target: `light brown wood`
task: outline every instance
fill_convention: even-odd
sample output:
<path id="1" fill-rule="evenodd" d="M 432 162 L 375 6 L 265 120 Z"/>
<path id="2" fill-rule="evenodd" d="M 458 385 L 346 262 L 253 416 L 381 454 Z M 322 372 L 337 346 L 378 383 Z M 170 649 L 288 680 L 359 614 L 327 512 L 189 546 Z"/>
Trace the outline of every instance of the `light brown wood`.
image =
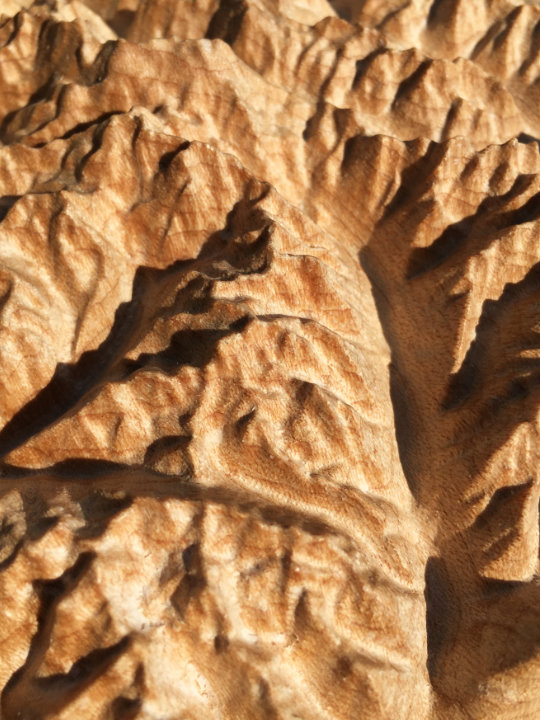
<path id="1" fill-rule="evenodd" d="M 0 719 L 31 720 L 523 720 L 540 716 L 540 629 L 538 436 L 540 291 L 540 139 L 538 68 L 540 7 L 511 2 L 295 0 L 55 0 L 6 0 L 0 11 Z"/>

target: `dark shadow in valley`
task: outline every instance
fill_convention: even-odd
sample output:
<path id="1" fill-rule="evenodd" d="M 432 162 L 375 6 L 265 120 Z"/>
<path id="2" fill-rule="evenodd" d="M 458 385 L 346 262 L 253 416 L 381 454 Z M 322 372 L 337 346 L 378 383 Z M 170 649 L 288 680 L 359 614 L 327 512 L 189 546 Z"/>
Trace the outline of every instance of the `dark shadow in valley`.
<path id="1" fill-rule="evenodd" d="M 127 636 L 111 646 L 96 649 L 74 662 L 68 673 L 60 673 L 39 677 L 38 671 L 49 648 L 55 625 L 58 604 L 66 594 L 73 592 L 89 571 L 95 556 L 92 552 L 83 552 L 78 557 L 75 563 L 60 576 L 50 580 L 39 580 L 34 582 L 34 589 L 40 600 L 40 605 L 37 617 L 37 629 L 31 640 L 30 647 L 24 663 L 11 675 L 2 692 L 0 702 L 2 717 L 8 720 L 15 720 L 23 715 L 30 720 L 38 720 L 43 717 L 59 713 L 104 672 L 123 654 L 129 645 L 131 639 Z"/>
<path id="2" fill-rule="evenodd" d="M 408 387 L 407 380 L 400 371 L 395 339 L 392 329 L 392 315 L 387 296 L 384 290 L 384 284 L 371 258 L 368 244 L 360 253 L 360 262 L 370 281 L 374 300 L 381 325 L 382 330 L 391 352 L 391 361 L 389 365 L 389 390 L 393 409 L 395 436 L 402 469 L 409 488 L 414 498 L 418 500 L 419 491 L 415 477 L 414 448 L 418 432 L 415 411 L 412 403 L 414 395 Z"/>
<path id="3" fill-rule="evenodd" d="M 216 328 L 177 331 L 171 338 L 169 346 L 154 354 L 144 353 L 134 360 L 125 359 L 125 354 L 137 345 L 158 318 L 176 312 L 190 312 L 194 314 L 209 310 L 212 303 L 210 296 L 214 281 L 230 281 L 242 274 L 263 273 L 269 268 L 271 235 L 270 220 L 256 205 L 269 192 L 269 186 L 262 183 L 262 190 L 252 198 L 253 187 L 247 188 L 245 197 L 238 201 L 228 215 L 225 227 L 208 238 L 195 259 L 180 260 L 163 269 L 139 267 L 135 273 L 131 300 L 120 305 L 116 311 L 114 321 L 108 336 L 97 349 L 84 352 L 75 364 L 59 363 L 49 383 L 10 419 L 0 432 L 0 459 L 58 421 L 74 414 L 94 398 L 106 382 L 122 382 L 143 367 L 171 373 L 183 364 L 201 368 L 210 362 L 220 341 L 227 335 L 241 332 L 249 320 L 247 316 L 224 323 L 218 319 Z M 196 276 L 182 286 L 183 278 L 189 271 L 195 271 Z M 245 240 L 245 233 L 252 231 L 255 237 Z M 173 296 L 171 306 L 165 302 Z"/>
<path id="4" fill-rule="evenodd" d="M 427 669 L 432 685 L 436 678 L 438 661 L 444 648 L 450 627 L 452 595 L 448 576 L 443 561 L 437 557 L 430 557 L 426 563 L 425 578 L 426 624 L 427 646 Z"/>
<path id="5" fill-rule="evenodd" d="M 114 366 L 139 339 L 150 320 L 148 308 L 152 296 L 163 290 L 164 281 L 183 269 L 185 262 L 179 262 L 162 271 L 149 268 L 139 268 L 134 278 L 132 300 L 121 304 L 116 312 L 114 322 L 108 336 L 97 349 L 83 353 L 75 364 L 59 363 L 49 383 L 30 401 L 12 417 L 0 432 L 0 457 L 4 456 L 49 426 L 77 410 L 92 399 L 110 375 Z"/>
<path id="6" fill-rule="evenodd" d="M 486 197 L 480 204 L 475 212 L 459 221 L 450 225 L 427 247 L 415 248 L 411 253 L 406 278 L 411 279 L 437 268 L 466 246 L 469 253 L 477 252 L 489 245 L 494 234 L 518 225 L 537 220 L 540 216 L 540 193 L 536 193 L 515 210 L 507 211 L 503 209 L 506 205 L 525 193 L 535 183 L 537 176 L 533 174 L 518 175 L 510 190 L 502 195 Z M 472 241 L 473 236 L 481 238 L 481 244 Z"/>

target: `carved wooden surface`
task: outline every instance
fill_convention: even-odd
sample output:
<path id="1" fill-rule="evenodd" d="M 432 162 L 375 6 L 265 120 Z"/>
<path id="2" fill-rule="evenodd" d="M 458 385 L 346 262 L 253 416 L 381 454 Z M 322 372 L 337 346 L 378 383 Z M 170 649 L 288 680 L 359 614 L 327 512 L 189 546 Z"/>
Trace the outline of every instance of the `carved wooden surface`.
<path id="1" fill-rule="evenodd" d="M 199 0 L 4 0 L 0 8 L 0 711 L 1 720 L 410 720 L 532 720 L 540 715 L 540 628 L 538 435 L 540 387 L 540 8 L 535 2 L 451 0 Z"/>

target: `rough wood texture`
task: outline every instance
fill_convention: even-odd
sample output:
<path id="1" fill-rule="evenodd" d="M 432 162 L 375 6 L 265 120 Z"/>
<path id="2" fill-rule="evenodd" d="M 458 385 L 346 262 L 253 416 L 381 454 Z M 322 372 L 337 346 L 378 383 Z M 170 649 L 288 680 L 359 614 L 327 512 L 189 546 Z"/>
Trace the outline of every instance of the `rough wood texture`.
<path id="1" fill-rule="evenodd" d="M 540 378 L 540 7 L 503 0 L 207 0 L 3 0 L 0 19 L 0 715 L 5 720 L 530 720 L 540 717 L 540 627 L 538 438 Z"/>

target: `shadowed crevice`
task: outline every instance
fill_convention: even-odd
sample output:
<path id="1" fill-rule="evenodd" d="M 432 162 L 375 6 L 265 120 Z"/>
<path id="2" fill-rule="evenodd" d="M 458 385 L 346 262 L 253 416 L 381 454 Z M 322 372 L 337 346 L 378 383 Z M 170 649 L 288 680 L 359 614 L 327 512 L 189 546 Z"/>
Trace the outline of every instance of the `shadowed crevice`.
<path id="1" fill-rule="evenodd" d="M 427 247 L 414 249 L 411 253 L 407 271 L 407 278 L 411 279 L 435 269 L 451 258 L 466 245 L 472 251 L 479 252 L 478 243 L 471 244 L 471 237 L 482 233 L 482 247 L 488 246 L 494 233 L 518 225 L 540 219 L 540 192 L 533 195 L 520 207 L 514 210 L 501 212 L 501 208 L 529 190 L 537 181 L 537 176 L 533 174 L 518 175 L 509 191 L 503 195 L 485 198 L 474 213 L 460 221 L 450 225 Z"/>
<path id="2" fill-rule="evenodd" d="M 508 505 L 514 505 L 517 503 L 520 507 L 531 490 L 534 481 L 531 477 L 527 482 L 518 485 L 506 486 L 500 488 L 494 492 L 488 504 L 475 520 L 473 527 L 480 530 L 485 528 L 492 524 L 495 519 L 500 515 L 502 516 L 509 515 L 508 520 L 513 520 L 516 512 L 507 512 Z"/>
<path id="3" fill-rule="evenodd" d="M 357 61 L 356 64 L 355 73 L 352 85 L 353 90 L 357 88 L 360 82 L 368 72 L 371 66 L 378 56 L 387 52 L 387 49 L 383 47 L 378 47 L 363 58 Z"/>
<path id="4" fill-rule="evenodd" d="M 215 281 L 230 281 L 242 274 L 265 273 L 272 259 L 271 242 L 272 236 L 271 221 L 257 205 L 269 193 L 270 185 L 262 183 L 250 183 L 244 196 L 228 213 L 225 228 L 211 235 L 203 245 L 196 259 L 178 261 L 163 269 L 138 267 L 133 282 L 132 299 L 118 306 L 109 335 L 97 349 L 84 352 L 75 364 L 59 363 L 49 383 L 8 421 L 0 432 L 0 458 L 4 456 L 58 421 L 75 413 L 94 398 L 106 382 L 126 381 L 136 371 L 146 368 L 171 373 L 184 364 L 202 368 L 211 360 L 220 341 L 228 335 L 242 332 L 250 319 L 246 315 L 222 326 L 219 320 L 216 328 L 180 330 L 171 337 L 169 346 L 156 354 L 143 353 L 135 360 L 124 360 L 125 356 L 151 329 L 156 320 L 194 305 L 201 305 L 197 313 L 208 308 L 209 293 Z M 189 271 L 195 271 L 199 280 L 191 279 L 182 286 L 182 282 Z M 171 307 L 165 302 L 179 285 Z"/>
<path id="5" fill-rule="evenodd" d="M 111 720 L 134 720 L 142 706 L 142 699 L 146 689 L 144 664 L 141 661 L 137 666 L 131 686 L 125 690 L 125 694 L 116 698 L 111 704 Z"/>
<path id="6" fill-rule="evenodd" d="M 392 331 L 392 310 L 384 290 L 384 284 L 370 254 L 369 245 L 359 253 L 360 262 L 371 284 L 372 294 L 383 333 L 391 352 L 391 361 L 388 368 L 389 374 L 389 391 L 393 409 L 394 429 L 398 452 L 403 473 L 412 496 L 418 501 L 420 489 L 416 479 L 414 455 L 416 442 L 419 432 L 416 419 L 418 411 L 414 403 L 414 393 L 410 388 L 408 380 L 402 373 L 399 366 L 398 345 Z"/>
<path id="7" fill-rule="evenodd" d="M 131 641 L 127 635 L 111 646 L 96 649 L 75 661 L 67 673 L 61 673 L 45 676 L 39 674 L 46 654 L 49 649 L 56 621 L 57 607 L 64 597 L 74 591 L 88 572 L 95 557 L 94 552 L 82 552 L 74 564 L 53 580 L 36 580 L 33 585 L 40 601 L 40 605 L 37 617 L 38 628 L 31 641 L 29 650 L 24 664 L 13 673 L 3 689 L 0 700 L 2 716 L 5 720 L 17 720 L 23 716 L 27 720 L 39 720 L 59 713 L 93 682 L 107 670 L 127 649 Z"/>
<path id="8" fill-rule="evenodd" d="M 443 561 L 436 557 L 432 557 L 427 560 L 425 575 L 426 628 L 427 642 L 427 668 L 430 679 L 433 685 L 437 674 L 437 666 L 447 638 L 450 626 L 451 606 L 451 590 L 448 576 Z"/>
<path id="9" fill-rule="evenodd" d="M 42 68 L 52 67 L 51 72 L 29 97 L 24 105 L 14 109 L 5 115 L 0 125 L 0 137 L 5 144 L 11 144 L 17 140 L 17 129 L 27 127 L 26 135 L 40 130 L 57 118 L 61 109 L 65 91 L 70 82 L 74 81 L 82 86 L 91 86 L 99 83 L 106 77 L 111 58 L 117 45 L 117 41 L 109 40 L 104 43 L 95 59 L 89 66 L 83 67 L 81 57 L 81 47 L 83 40 L 79 33 L 75 31 L 73 23 L 59 22 L 48 18 L 41 25 L 36 55 L 34 63 L 36 77 L 40 77 Z M 37 127 L 29 127 L 28 121 L 32 115 L 34 105 L 44 101 L 53 101 L 56 94 L 56 112 Z M 64 139 L 86 128 L 82 127 L 65 134 Z M 89 125 L 81 122 L 80 126 L 89 126 L 101 121 L 104 117 L 91 121 Z M 77 60 L 77 72 L 73 72 L 73 57 Z M 103 116 L 118 115 L 120 111 L 111 111 Z M 11 129 L 12 122 L 16 126 Z M 37 147 L 44 145 L 40 142 Z"/>
<path id="10" fill-rule="evenodd" d="M 99 491 L 94 490 L 85 497 L 81 498 L 79 504 L 86 523 L 83 527 L 77 530 L 77 537 L 86 539 L 103 536 L 109 524 L 114 518 L 132 505 L 133 499 L 130 495 L 115 497 Z"/>
<path id="11" fill-rule="evenodd" d="M 389 367 L 390 381 L 390 396 L 393 408 L 395 435 L 401 466 L 410 491 L 414 498 L 418 498 L 419 488 L 415 477 L 413 453 L 412 449 L 418 432 L 416 427 L 417 423 L 414 410 L 409 398 L 404 380 L 395 365 L 391 363 Z"/>
<path id="12" fill-rule="evenodd" d="M 433 61 L 430 58 L 422 62 L 408 77 L 401 81 L 398 87 L 392 103 L 392 109 L 405 97 L 413 92 L 416 88 L 420 86 Z"/>
<path id="13" fill-rule="evenodd" d="M 41 469 L 24 468 L 7 465 L 2 466 L 1 487 L 4 492 L 8 492 L 11 486 L 19 488 L 23 494 L 27 485 L 32 489 L 37 481 L 44 492 L 49 489 L 70 487 L 70 495 L 79 503 L 88 497 L 88 486 L 91 482 L 92 492 L 108 495 L 104 500 L 103 519 L 106 523 L 130 504 L 134 497 L 156 497 L 217 504 L 238 509 L 243 512 L 251 513 L 265 522 L 285 528 L 297 527 L 314 536 L 327 534 L 348 537 L 342 528 L 335 527 L 312 510 L 295 509 L 242 487 L 205 486 L 195 482 L 192 476 L 171 475 L 139 464 L 125 465 L 110 463 L 107 470 L 101 462 L 94 462 L 94 474 L 83 477 L 78 470 L 80 465 L 88 471 L 89 461 L 79 458 L 72 458 L 68 463 L 72 469 L 71 474 L 62 472 L 63 462 Z M 110 493 L 122 492 L 122 497 L 111 498 Z M 82 532 L 91 531 L 91 526 Z"/>
<path id="14" fill-rule="evenodd" d="M 37 103 L 44 100 L 50 100 L 53 95 L 60 78 L 58 71 L 53 71 L 46 81 L 32 93 L 28 101 L 27 106 Z"/>
<path id="15" fill-rule="evenodd" d="M 8 195 L 0 197 L 0 222 L 3 221 L 11 209 L 19 199 L 24 196 L 18 195 Z"/>
<path id="16" fill-rule="evenodd" d="M 136 15 L 136 10 L 124 9 L 116 12 L 114 16 L 106 21 L 111 28 L 119 37 L 126 38 L 132 25 Z"/>
<path id="17" fill-rule="evenodd" d="M 439 22 L 447 22 L 449 18 L 448 8 L 444 5 L 447 4 L 446 0 L 432 0 L 427 17 L 427 23 L 428 29 L 434 25 L 439 24 Z"/>
<path id="18" fill-rule="evenodd" d="M 526 581 L 504 580 L 488 578 L 482 578 L 482 596 L 487 599 L 491 600 L 503 597 L 517 593 L 528 586 L 530 583 Z"/>
<path id="19" fill-rule="evenodd" d="M 191 440 L 191 436 L 179 435 L 167 435 L 159 438 L 150 444 L 145 452 L 144 465 L 151 466 L 158 462 L 164 457 L 173 452 L 181 452 L 183 455 L 189 446 Z"/>
<path id="20" fill-rule="evenodd" d="M 395 216 L 401 211 L 405 210 L 409 205 L 413 206 L 412 210 L 415 210 L 414 206 L 422 196 L 428 192 L 433 182 L 433 174 L 443 160 L 447 150 L 445 143 L 439 143 L 432 141 L 429 145 L 426 153 L 409 164 L 402 172 L 400 186 L 392 199 L 385 208 L 380 222 L 384 222 Z"/>
<path id="21" fill-rule="evenodd" d="M 499 33 L 503 25 L 503 20 L 497 19 L 488 29 L 486 33 L 479 39 L 469 56 L 472 61 L 475 61 L 476 59 L 489 45 Z"/>
<path id="22" fill-rule="evenodd" d="M 539 307 L 540 295 L 540 263 L 536 263 L 529 271 L 523 280 L 517 283 L 507 284 L 502 294 L 497 300 L 485 300 L 473 340 L 459 370 L 451 376 L 442 406 L 444 410 L 454 410 L 475 398 L 487 400 L 491 413 L 515 401 L 524 401 L 540 383 L 540 358 L 520 358 L 520 353 L 525 349 L 533 350 L 540 349 L 540 336 L 536 328 L 540 315 Z M 509 349 L 503 368 L 498 367 L 499 354 L 497 350 L 501 343 L 506 343 Z M 516 415 L 514 425 L 527 419 L 530 411 L 522 405 L 520 417 Z M 486 391 L 490 392 L 490 398 L 485 398 Z M 498 384 L 494 385 L 493 380 L 497 380 Z"/>
<path id="23" fill-rule="evenodd" d="M 384 26 L 389 23 L 397 17 L 408 5 L 407 0 L 404 0 L 404 3 L 396 8 L 389 11 L 375 27 L 383 32 L 384 32 Z"/>
<path id="24" fill-rule="evenodd" d="M 24 545 L 24 539 L 22 539 L 17 542 L 8 556 L 3 559 L 0 563 L 0 572 L 6 570 L 14 563 L 18 556 Z"/>
<path id="25" fill-rule="evenodd" d="M 523 76 L 528 72 L 530 68 L 534 66 L 540 52 L 540 20 L 536 22 L 536 23 L 533 29 L 531 37 L 529 51 L 525 59 L 518 70 L 518 75 Z M 537 138 L 531 138 L 538 143 L 540 142 Z"/>
<path id="26" fill-rule="evenodd" d="M 532 142 L 536 143 L 540 148 L 540 139 L 537 138 L 525 133 L 520 133 L 517 137 L 518 142 L 525 144 L 534 143 Z"/>
<path id="27" fill-rule="evenodd" d="M 464 104 L 463 98 L 458 97 L 453 100 L 449 108 L 441 130 L 440 137 L 443 142 L 451 139 L 453 135 L 453 125 L 461 110 Z"/>
<path id="28" fill-rule="evenodd" d="M 241 30 L 243 18 L 247 10 L 247 4 L 242 0 L 220 0 L 219 7 L 211 19 L 205 35 L 209 39 L 220 39 L 230 45 L 234 44 L 237 37 Z"/>
<path id="29" fill-rule="evenodd" d="M 182 621 L 184 621 L 189 604 L 196 600 L 207 584 L 206 578 L 204 574 L 202 557 L 199 543 L 194 543 L 183 550 L 182 557 L 185 573 L 182 579 L 171 596 L 170 601 Z"/>
<path id="30" fill-rule="evenodd" d="M 85 68 L 81 74 L 80 83 L 89 86 L 99 84 L 109 75 L 109 66 L 113 55 L 118 45 L 118 40 L 107 40 L 101 47 L 100 51 L 91 65 Z"/>
<path id="31" fill-rule="evenodd" d="M 22 26 L 23 18 L 23 11 L 19 11 L 14 17 L 10 18 L 8 17 L 1 27 L 3 28 L 6 23 L 12 23 L 13 27 L 6 41 L 2 46 L 2 48 L 5 48 L 11 44 L 16 38 Z"/>
<path id="32" fill-rule="evenodd" d="M 115 115 L 125 114 L 123 111 L 110 111 L 102 114 L 88 121 L 85 121 L 77 124 L 64 133 L 59 139 L 68 139 L 72 137 L 76 134 L 81 133 L 94 126 L 100 125 Z"/>
<path id="33" fill-rule="evenodd" d="M 74 364 L 59 363 L 49 383 L 6 424 L 0 433 L 0 457 L 5 455 L 68 414 L 75 412 L 92 398 L 107 379 L 118 360 L 137 342 L 150 321 L 148 306 L 152 304 L 151 299 L 162 290 L 160 280 L 165 281 L 186 263 L 177 263 L 163 271 L 158 271 L 151 268 L 138 268 L 134 279 L 132 300 L 119 306 L 110 333 L 98 349 L 83 353 L 78 362 Z"/>
<path id="34" fill-rule="evenodd" d="M 242 332 L 251 320 L 248 316 L 244 316 L 227 327 L 219 330 L 182 330 L 172 335 L 168 347 L 160 352 L 153 354 L 142 354 L 134 361 L 125 361 L 124 366 L 127 372 L 131 374 L 143 369 L 148 370 L 155 369 L 170 375 L 176 373 L 181 366 L 189 366 L 202 369 L 213 359 L 217 347 L 221 340 L 233 334 Z"/>
<path id="35" fill-rule="evenodd" d="M 336 50 L 332 65 L 325 79 L 321 85 L 319 90 L 315 113 L 307 119 L 304 130 L 302 134 L 304 140 L 307 141 L 316 135 L 319 129 L 320 123 L 324 115 L 326 105 L 325 98 L 339 67 L 340 62 L 345 50 L 343 46 Z"/>
<path id="36" fill-rule="evenodd" d="M 137 716 L 142 707 L 142 700 L 138 698 L 117 697 L 112 703 L 111 708 L 112 720 L 134 720 Z"/>
<path id="37" fill-rule="evenodd" d="M 126 636 L 113 645 L 103 648 L 97 648 L 75 662 L 67 673 L 61 673 L 43 677 L 35 678 L 34 682 L 37 687 L 37 693 L 57 698 L 61 697 L 62 701 L 56 700 L 54 703 L 59 709 L 64 706 L 86 688 L 92 681 L 105 672 L 110 665 L 124 653 L 131 640 Z"/>
<path id="38" fill-rule="evenodd" d="M 34 589 L 41 601 L 37 617 L 38 628 L 31 641 L 27 656 L 23 665 L 13 673 L 5 685 L 0 698 L 2 717 L 6 720 L 16 720 L 22 716 L 30 720 L 39 720 L 51 712 L 59 711 L 65 705 L 63 693 L 50 692 L 51 686 L 47 684 L 48 678 L 38 678 L 37 674 L 49 647 L 56 617 L 56 608 L 63 597 L 74 590 L 88 571 L 95 556 L 93 552 L 82 552 L 76 562 L 55 580 L 34 580 Z"/>
<path id="39" fill-rule="evenodd" d="M 499 50 L 508 38 L 514 26 L 519 20 L 523 5 L 519 5 L 511 9 L 502 22 L 500 27 L 503 29 L 493 38 L 493 52 Z"/>
<path id="40" fill-rule="evenodd" d="M 191 144 L 189 141 L 182 141 L 176 148 L 163 154 L 160 158 L 158 165 L 159 169 L 162 173 L 166 173 L 174 160 L 179 153 L 189 148 Z"/>
<path id="41" fill-rule="evenodd" d="M 60 516 L 45 516 L 28 525 L 27 532 L 27 536 L 30 541 L 33 542 L 37 541 L 56 526 L 60 520 Z"/>
<path id="42" fill-rule="evenodd" d="M 262 676 L 259 680 L 258 695 L 259 706 L 263 713 L 264 720 L 279 720 L 280 714 L 277 709 L 272 700 L 270 685 Z"/>

